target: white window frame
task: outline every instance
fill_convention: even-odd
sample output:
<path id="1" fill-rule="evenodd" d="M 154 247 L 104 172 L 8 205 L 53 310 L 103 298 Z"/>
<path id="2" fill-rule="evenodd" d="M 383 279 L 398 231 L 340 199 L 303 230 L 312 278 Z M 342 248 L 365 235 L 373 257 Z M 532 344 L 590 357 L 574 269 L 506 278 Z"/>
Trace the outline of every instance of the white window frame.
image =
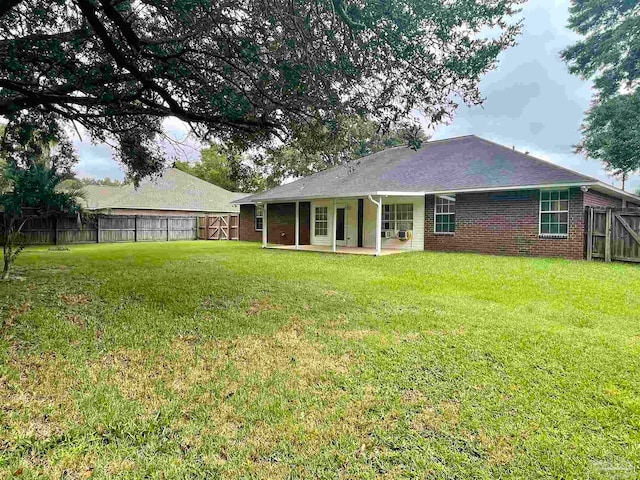
<path id="1" fill-rule="evenodd" d="M 455 235 L 455 230 L 457 229 L 456 216 L 456 199 L 455 195 L 436 195 L 434 201 L 434 223 L 433 228 L 434 234 L 439 235 Z M 453 215 L 454 232 L 438 232 L 437 229 L 438 220 L 437 222 L 438 215 L 445 215 L 449 216 Z M 438 200 L 447 200 L 448 211 L 450 209 L 452 203 L 453 205 L 453 212 L 438 212 Z"/>
<path id="2" fill-rule="evenodd" d="M 539 237 L 556 238 L 569 238 L 570 214 L 570 189 L 566 188 L 564 189 L 550 189 L 540 190 L 539 195 Z M 542 218 L 543 214 L 566 214 L 567 218 L 566 224 L 567 226 L 567 233 L 542 233 Z M 551 204 L 549 210 L 543 210 L 543 202 L 549 202 L 550 204 L 555 201 L 562 202 L 566 201 L 567 206 L 566 210 L 562 209 L 556 210 L 551 209 Z M 543 200 L 543 193 L 552 193 L 554 192 L 566 192 L 567 196 L 566 200 L 561 200 L 559 195 L 559 200 Z M 556 222 L 560 224 L 564 222 Z"/>
<path id="3" fill-rule="evenodd" d="M 414 203 L 390 203 L 388 204 L 383 204 L 381 230 L 384 232 L 389 231 L 395 233 L 402 230 L 406 230 L 413 231 L 414 227 Z M 410 218 L 406 218 L 398 219 L 398 207 L 410 207 Z M 398 224 L 403 223 L 408 223 L 412 223 L 410 228 L 398 228 Z M 400 213 L 404 214 L 408 214 L 409 210 Z"/>
<path id="4" fill-rule="evenodd" d="M 255 216 L 254 223 L 255 231 L 262 231 L 264 227 L 264 206 L 262 205 L 255 205 Z M 260 219 L 262 224 L 262 225 L 259 229 L 258 227 L 258 219 Z"/>
<path id="5" fill-rule="evenodd" d="M 329 211 L 327 206 L 315 206 L 314 211 L 314 219 L 313 232 L 315 237 L 327 237 L 329 234 L 329 214 L 328 216 Z M 318 231 L 318 223 L 324 223 L 324 227 L 325 233 L 319 234 Z M 324 210 L 324 219 L 318 220 L 318 210 Z"/>

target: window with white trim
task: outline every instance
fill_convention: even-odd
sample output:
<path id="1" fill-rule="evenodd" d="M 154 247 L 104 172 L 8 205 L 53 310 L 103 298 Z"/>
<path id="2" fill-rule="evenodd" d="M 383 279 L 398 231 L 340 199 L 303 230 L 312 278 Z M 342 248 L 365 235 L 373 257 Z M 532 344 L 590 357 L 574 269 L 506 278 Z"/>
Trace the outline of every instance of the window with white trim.
<path id="1" fill-rule="evenodd" d="M 255 230 L 258 231 L 262 231 L 263 229 L 264 207 L 256 204 L 255 209 Z"/>
<path id="2" fill-rule="evenodd" d="M 315 207 L 314 228 L 314 236 L 328 236 L 328 209 L 325 205 L 324 207 Z"/>
<path id="3" fill-rule="evenodd" d="M 569 204 L 569 190 L 542 190 L 540 193 L 540 234 L 544 236 L 560 236 L 564 237 L 568 236 Z"/>
<path id="4" fill-rule="evenodd" d="M 450 195 L 446 196 L 435 196 L 435 222 L 434 229 L 435 233 L 449 234 L 453 234 L 455 231 L 455 195 Z"/>
<path id="5" fill-rule="evenodd" d="M 383 204 L 382 221 L 382 231 L 391 231 L 395 232 L 403 230 L 413 230 L 413 204 Z"/>

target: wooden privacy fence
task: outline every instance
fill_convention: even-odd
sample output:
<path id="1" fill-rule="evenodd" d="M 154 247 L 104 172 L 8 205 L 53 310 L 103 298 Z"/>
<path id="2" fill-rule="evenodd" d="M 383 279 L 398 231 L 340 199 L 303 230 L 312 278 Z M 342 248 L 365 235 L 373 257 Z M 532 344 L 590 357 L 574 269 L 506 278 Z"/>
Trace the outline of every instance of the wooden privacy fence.
<path id="1" fill-rule="evenodd" d="M 198 239 L 209 240 L 239 240 L 239 214 L 222 214 L 220 215 L 209 215 L 199 217 L 198 222 Z"/>
<path id="2" fill-rule="evenodd" d="M 31 245 L 44 244 L 103 243 L 154 241 L 188 240 L 197 238 L 197 217 L 161 216 L 129 216 L 99 215 L 90 220 L 86 220 L 79 224 L 76 217 L 64 217 L 28 220 L 22 230 L 26 243 Z"/>
<path id="3" fill-rule="evenodd" d="M 587 211 L 587 260 L 602 259 L 607 262 L 614 260 L 619 261 L 640 263 L 640 209 L 606 209 L 589 207 Z"/>

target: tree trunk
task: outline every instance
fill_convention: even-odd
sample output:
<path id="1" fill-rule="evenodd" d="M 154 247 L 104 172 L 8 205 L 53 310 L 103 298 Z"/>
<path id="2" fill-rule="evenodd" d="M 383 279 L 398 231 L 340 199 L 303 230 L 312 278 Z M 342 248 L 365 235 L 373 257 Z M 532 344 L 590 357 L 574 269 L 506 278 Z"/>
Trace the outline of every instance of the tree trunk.
<path id="1" fill-rule="evenodd" d="M 9 241 L 8 236 L 5 240 L 5 243 L 3 251 L 4 261 L 4 266 L 2 276 L 2 280 L 7 280 L 9 276 L 10 272 L 11 264 L 11 249 L 9 245 L 8 246 Z"/>

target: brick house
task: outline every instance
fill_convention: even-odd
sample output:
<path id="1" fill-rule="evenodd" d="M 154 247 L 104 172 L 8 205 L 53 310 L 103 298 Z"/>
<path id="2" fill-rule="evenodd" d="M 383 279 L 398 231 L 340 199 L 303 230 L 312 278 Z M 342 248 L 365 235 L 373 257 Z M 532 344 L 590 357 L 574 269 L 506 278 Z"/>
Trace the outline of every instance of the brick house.
<path id="1" fill-rule="evenodd" d="M 362 158 L 349 165 L 336 167 L 237 201 L 240 205 L 240 241 L 262 241 L 264 247 L 281 247 L 324 251 L 381 254 L 407 250 L 455 251 L 495 254 L 562 257 L 582 260 L 585 250 L 585 208 L 589 206 L 640 206 L 640 198 L 606 184 L 598 180 L 475 136 L 466 136 L 427 143 L 417 151 L 404 147 L 395 147 Z"/>

